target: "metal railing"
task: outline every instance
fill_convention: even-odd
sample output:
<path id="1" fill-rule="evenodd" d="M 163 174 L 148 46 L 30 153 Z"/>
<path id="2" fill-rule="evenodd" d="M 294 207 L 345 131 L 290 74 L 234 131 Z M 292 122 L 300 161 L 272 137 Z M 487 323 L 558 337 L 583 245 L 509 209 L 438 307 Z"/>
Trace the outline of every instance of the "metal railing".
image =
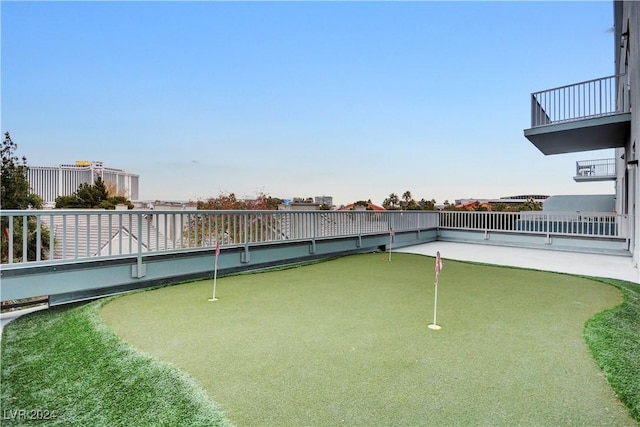
<path id="1" fill-rule="evenodd" d="M 108 259 L 130 254 L 145 255 L 213 248 L 218 241 L 222 247 L 234 247 L 266 243 L 321 239 L 387 233 L 393 228 L 395 232 L 434 228 L 438 227 L 438 213 L 431 211 L 391 212 L 357 211 L 165 211 L 143 210 L 116 211 L 94 210 L 46 210 L 10 211 L 0 211 L 3 230 L 1 238 L 2 264 L 67 262 L 85 259 Z"/>
<path id="2" fill-rule="evenodd" d="M 520 217 L 520 213 L 516 212 L 497 212 L 475 211 L 442 211 L 440 214 L 440 228 L 446 228 L 468 230 L 474 230 L 491 231 L 496 230 L 505 231 L 517 229 L 515 225 Z"/>
<path id="3" fill-rule="evenodd" d="M 591 80 L 532 93 L 531 98 L 531 128 L 535 127 L 586 119 L 628 112 L 627 103 L 618 100 L 618 82 L 623 75 L 616 75 L 607 77 Z"/>
<path id="4" fill-rule="evenodd" d="M 133 254 L 140 256 L 180 251 L 190 251 L 213 248 L 219 241 L 222 247 L 240 247 L 270 243 L 320 239 L 388 233 L 393 228 L 395 232 L 440 228 L 479 231 L 494 231 L 533 234 L 547 234 L 601 238 L 628 238 L 628 216 L 623 214 L 570 212 L 563 213 L 536 211 L 524 212 L 414 211 L 174 211 L 133 210 L 129 211 L 58 210 L 0 211 L 4 231 L 1 236 L 2 264 L 34 263 L 43 264 L 90 259 L 107 259 Z"/>
<path id="5" fill-rule="evenodd" d="M 609 159 L 585 160 L 576 162 L 576 177 L 595 178 L 611 177 L 616 177 L 616 167 L 615 158 L 611 158 Z"/>
<path id="6" fill-rule="evenodd" d="M 440 213 L 440 228 L 458 229 L 473 231 L 495 231 L 532 234 L 574 236 L 594 238 L 628 238 L 628 215 L 608 213 L 556 212 L 533 211 L 515 212 L 478 212 L 444 211 Z"/>

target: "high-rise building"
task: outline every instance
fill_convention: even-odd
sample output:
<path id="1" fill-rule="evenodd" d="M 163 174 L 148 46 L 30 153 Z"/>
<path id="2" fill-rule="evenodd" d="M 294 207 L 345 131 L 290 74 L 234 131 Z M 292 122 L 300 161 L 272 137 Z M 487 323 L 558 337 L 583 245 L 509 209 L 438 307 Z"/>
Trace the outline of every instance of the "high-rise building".
<path id="1" fill-rule="evenodd" d="M 85 183 L 91 185 L 95 183 L 98 177 L 101 177 L 108 189 L 112 190 L 115 194 L 122 195 L 133 201 L 139 200 L 139 175 L 133 174 L 120 169 L 104 167 L 101 161 L 76 161 L 75 164 L 65 164 L 51 167 L 45 166 L 29 166 L 27 177 L 33 192 L 43 199 L 45 206 L 54 206 L 56 197 L 72 195 L 80 185 Z"/>

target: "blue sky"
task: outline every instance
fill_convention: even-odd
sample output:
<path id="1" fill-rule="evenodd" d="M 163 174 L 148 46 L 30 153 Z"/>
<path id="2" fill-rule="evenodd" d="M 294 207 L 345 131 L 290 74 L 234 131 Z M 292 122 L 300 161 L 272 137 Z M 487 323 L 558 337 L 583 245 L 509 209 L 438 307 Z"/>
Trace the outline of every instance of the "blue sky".
<path id="1" fill-rule="evenodd" d="M 8 131 L 31 166 L 52 166 L 90 159 L 140 175 L 140 198 L 151 200 L 196 200 L 231 192 L 242 197 L 262 192 L 283 198 L 331 195 L 337 205 L 368 199 L 380 204 L 390 194 L 409 190 L 416 199 L 492 198 L 520 194 L 613 194 L 613 183 L 574 183 L 575 161 L 613 157 L 613 150 L 544 156 L 522 134 L 530 124 L 529 93 L 613 74 L 613 2 L 72 2 L 1 2 L 2 88 L 2 132 Z"/>

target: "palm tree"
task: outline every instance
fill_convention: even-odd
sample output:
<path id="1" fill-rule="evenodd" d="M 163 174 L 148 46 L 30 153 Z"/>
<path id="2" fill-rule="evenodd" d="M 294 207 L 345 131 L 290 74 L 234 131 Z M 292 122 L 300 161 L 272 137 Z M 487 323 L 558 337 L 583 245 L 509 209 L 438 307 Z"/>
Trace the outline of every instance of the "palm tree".
<path id="1" fill-rule="evenodd" d="M 402 195 L 403 201 L 401 204 L 401 208 L 406 209 L 408 208 L 411 200 L 412 200 L 412 196 L 410 191 L 406 190 Z"/>
<path id="2" fill-rule="evenodd" d="M 384 200 L 383 205 L 384 209 L 396 209 L 399 203 L 399 199 L 396 193 L 391 193 L 388 198 Z"/>

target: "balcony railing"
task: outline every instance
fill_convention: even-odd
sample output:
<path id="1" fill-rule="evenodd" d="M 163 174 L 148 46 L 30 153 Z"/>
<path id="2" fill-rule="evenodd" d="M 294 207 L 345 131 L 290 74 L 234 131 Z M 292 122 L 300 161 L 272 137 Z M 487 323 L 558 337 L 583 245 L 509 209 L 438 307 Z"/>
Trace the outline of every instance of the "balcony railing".
<path id="1" fill-rule="evenodd" d="M 531 128 L 536 127 L 624 113 L 628 112 L 627 103 L 617 97 L 619 79 L 624 75 L 615 75 L 532 93 L 531 122 Z"/>
<path id="2" fill-rule="evenodd" d="M 607 178 L 611 179 L 616 177 L 616 166 L 614 157 L 609 159 L 585 160 L 576 162 L 576 178 L 590 179 Z"/>

